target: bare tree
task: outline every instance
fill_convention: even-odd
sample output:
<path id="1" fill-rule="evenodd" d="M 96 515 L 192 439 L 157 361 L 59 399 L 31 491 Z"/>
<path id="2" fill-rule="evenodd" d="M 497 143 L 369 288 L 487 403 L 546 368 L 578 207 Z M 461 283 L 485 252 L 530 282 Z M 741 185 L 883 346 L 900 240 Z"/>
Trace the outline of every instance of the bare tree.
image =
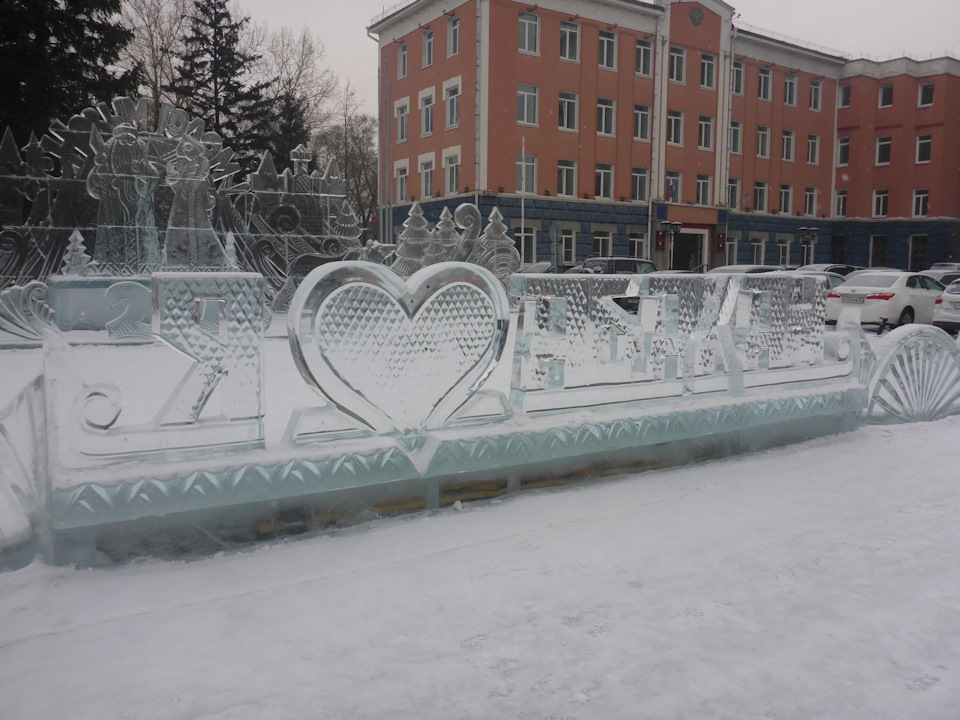
<path id="1" fill-rule="evenodd" d="M 159 107 L 161 100 L 177 101 L 172 95 L 163 89 L 173 81 L 176 54 L 183 52 L 184 37 L 189 29 L 190 0 L 124 0 L 121 14 L 124 24 L 134 32 L 134 38 L 126 49 L 121 63 L 126 67 L 134 67 L 139 64 L 141 68 L 141 82 L 146 94 L 154 100 L 155 107 Z"/>

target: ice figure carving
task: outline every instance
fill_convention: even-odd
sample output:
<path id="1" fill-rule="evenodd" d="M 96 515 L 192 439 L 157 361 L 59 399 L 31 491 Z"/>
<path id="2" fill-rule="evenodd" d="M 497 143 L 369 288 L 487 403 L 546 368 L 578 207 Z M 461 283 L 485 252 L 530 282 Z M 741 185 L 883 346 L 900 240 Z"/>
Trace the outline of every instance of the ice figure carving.
<path id="1" fill-rule="evenodd" d="M 105 323 L 110 338 L 146 338 L 152 336 L 152 306 L 151 291 L 138 282 L 123 281 L 115 283 L 109 287 L 105 295 L 106 309 L 114 312 L 114 317 Z"/>
<path id="2" fill-rule="evenodd" d="M 221 384 L 221 416 L 228 421 L 259 419 L 262 414 L 262 345 L 264 310 L 263 278 L 255 273 L 156 273 L 152 276 L 154 303 L 153 330 L 162 340 L 196 361 L 157 416 L 157 422 L 163 426 L 195 423 L 214 389 Z"/>
<path id="3" fill-rule="evenodd" d="M 501 286 L 494 276 L 483 268 L 457 263 L 439 263 L 420 270 L 405 282 L 386 267 L 360 262 L 330 263 L 309 274 L 293 298 L 288 316 L 288 333 L 293 354 L 304 380 L 341 410 L 378 433 L 398 432 L 408 433 L 441 426 L 475 393 L 502 354 L 508 328 L 508 305 Z"/>
<path id="4" fill-rule="evenodd" d="M 174 190 L 174 198 L 169 217 L 164 249 L 163 265 L 167 268 L 195 269 L 200 268 L 228 269 L 230 265 L 210 218 L 210 213 L 216 205 L 216 197 L 212 192 L 208 180 L 211 164 L 200 141 L 186 133 L 177 145 L 174 159 L 168 163 L 166 181 Z"/>
<path id="5" fill-rule="evenodd" d="M 0 331 L 22 339 L 39 339 L 44 328 L 53 326 L 53 312 L 47 303 L 48 295 L 48 288 L 43 282 L 32 281 L 23 286 L 15 286 L 0 291 Z"/>
<path id="6" fill-rule="evenodd" d="M 126 122 L 114 127 L 112 136 L 105 143 L 96 128 L 92 128 L 90 144 L 96 154 L 93 168 L 87 178 L 87 187 L 90 195 L 100 200 L 94 259 L 97 264 L 119 274 L 135 274 L 143 271 L 144 266 L 154 267 L 160 263 L 160 244 L 156 226 L 153 201 L 155 191 L 160 182 L 161 171 L 148 159 L 148 145 L 138 138 L 134 127 Z"/>

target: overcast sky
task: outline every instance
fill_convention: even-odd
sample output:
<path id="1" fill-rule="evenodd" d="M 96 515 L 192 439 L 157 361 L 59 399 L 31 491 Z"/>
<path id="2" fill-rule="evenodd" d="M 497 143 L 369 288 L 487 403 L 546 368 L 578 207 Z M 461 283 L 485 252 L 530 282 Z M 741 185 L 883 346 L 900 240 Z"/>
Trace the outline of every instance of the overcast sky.
<path id="1" fill-rule="evenodd" d="M 728 0 L 740 14 L 739 22 L 847 53 L 880 56 L 907 54 L 920 58 L 949 53 L 960 55 L 960 2 L 956 0 L 915 0 L 911 3 L 886 0 Z M 365 34 L 372 18 L 398 3 L 375 0 L 238 0 L 244 11 L 259 22 L 268 21 L 272 30 L 287 25 L 296 30 L 306 24 L 325 45 L 327 63 L 342 80 L 350 79 L 371 115 L 376 112 L 377 68 L 376 43 Z"/>

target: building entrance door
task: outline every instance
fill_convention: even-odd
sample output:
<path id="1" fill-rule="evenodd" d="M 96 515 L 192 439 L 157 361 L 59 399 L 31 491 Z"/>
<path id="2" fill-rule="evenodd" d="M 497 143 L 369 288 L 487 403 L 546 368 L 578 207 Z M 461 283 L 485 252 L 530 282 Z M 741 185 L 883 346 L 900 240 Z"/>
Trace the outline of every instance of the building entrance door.
<path id="1" fill-rule="evenodd" d="M 704 235 L 699 233 L 688 233 L 680 232 L 673 244 L 673 249 L 670 267 L 671 270 L 694 270 L 704 263 Z"/>

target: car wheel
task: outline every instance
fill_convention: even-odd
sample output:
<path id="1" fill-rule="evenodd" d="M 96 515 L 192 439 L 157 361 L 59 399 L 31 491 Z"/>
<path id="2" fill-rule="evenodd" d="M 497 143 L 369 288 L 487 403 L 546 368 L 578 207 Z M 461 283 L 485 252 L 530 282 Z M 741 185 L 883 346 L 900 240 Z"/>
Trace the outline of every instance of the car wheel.
<path id="1" fill-rule="evenodd" d="M 901 326 L 913 323 L 914 321 L 914 316 L 912 308 L 905 308 L 902 312 L 898 321 L 898 326 Z"/>

